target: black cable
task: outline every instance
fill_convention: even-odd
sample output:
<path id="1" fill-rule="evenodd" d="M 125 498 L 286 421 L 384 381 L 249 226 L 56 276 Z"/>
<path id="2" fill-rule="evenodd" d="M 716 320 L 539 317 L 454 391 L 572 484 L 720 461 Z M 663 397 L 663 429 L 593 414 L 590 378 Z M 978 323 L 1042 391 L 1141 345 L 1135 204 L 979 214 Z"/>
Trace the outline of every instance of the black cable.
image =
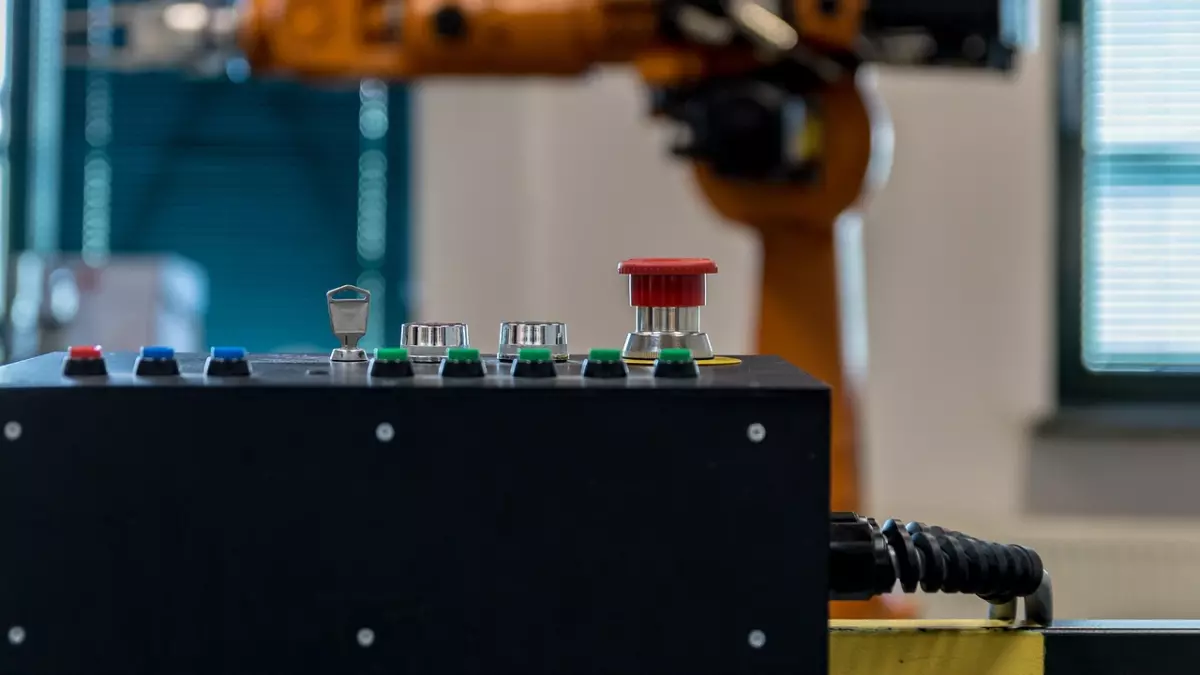
<path id="1" fill-rule="evenodd" d="M 853 513 L 833 513 L 831 517 L 830 568 L 830 599 L 863 599 L 892 591 L 897 583 L 906 594 L 918 591 L 974 594 L 994 604 L 1003 604 L 1015 598 L 1033 596 L 1042 582 L 1044 567 L 1036 552 L 1025 547 L 984 541 L 958 532 L 916 522 L 901 525 L 897 520 L 888 520 L 880 528 L 875 520 L 861 517 Z"/>

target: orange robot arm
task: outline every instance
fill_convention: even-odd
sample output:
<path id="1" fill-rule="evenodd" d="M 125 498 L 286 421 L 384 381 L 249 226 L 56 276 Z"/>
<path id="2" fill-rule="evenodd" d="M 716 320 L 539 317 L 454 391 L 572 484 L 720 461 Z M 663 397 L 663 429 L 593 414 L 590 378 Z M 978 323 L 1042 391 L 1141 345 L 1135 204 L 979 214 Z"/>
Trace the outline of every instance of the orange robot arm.
<path id="1" fill-rule="evenodd" d="M 830 384 L 834 392 L 832 428 L 832 508 L 854 511 L 860 507 L 852 390 L 845 373 L 845 308 L 863 303 L 843 294 L 862 285 L 840 279 L 858 267 L 839 265 L 839 259 L 856 256 L 857 243 L 843 237 L 839 247 L 838 219 L 856 204 L 867 187 L 873 162 L 887 162 L 858 70 L 865 61 L 913 64 L 949 64 L 1005 70 L 1025 36 L 1030 7 L 1004 0 L 784 0 L 356 0 L 252 0 L 243 8 L 238 39 L 254 71 L 306 78 L 379 78 L 397 80 L 450 75 L 578 75 L 606 62 L 634 64 L 652 92 L 655 114 L 682 126 L 688 139 L 672 150 L 693 162 L 696 181 L 713 208 L 725 218 L 758 229 L 763 245 L 758 351 L 780 355 Z M 845 603 L 832 607 L 834 617 L 887 617 L 889 609 L 877 603 Z"/>
<path id="2" fill-rule="evenodd" d="M 1006 71 L 1030 34 L 1033 0 L 447 0 L 245 0 L 216 37 L 235 42 L 257 74 L 318 80 L 371 78 L 405 80 L 442 76 L 577 76 L 601 64 L 628 63 L 637 68 L 651 92 L 655 116 L 679 125 L 686 138 L 672 151 L 693 163 L 697 183 L 715 210 L 728 219 L 758 229 L 764 242 L 758 351 L 781 355 L 833 387 L 832 508 L 847 511 L 860 507 L 852 394 L 846 373 L 843 327 L 847 306 L 861 306 L 861 300 L 843 294 L 862 285 L 839 283 L 858 266 L 839 266 L 839 258 L 856 257 L 855 243 L 838 242 L 838 217 L 854 207 L 869 184 L 872 164 L 886 159 L 872 116 L 872 100 L 859 75 L 860 64 L 949 65 Z M 883 616 L 880 606 L 835 607 L 834 616 Z"/>

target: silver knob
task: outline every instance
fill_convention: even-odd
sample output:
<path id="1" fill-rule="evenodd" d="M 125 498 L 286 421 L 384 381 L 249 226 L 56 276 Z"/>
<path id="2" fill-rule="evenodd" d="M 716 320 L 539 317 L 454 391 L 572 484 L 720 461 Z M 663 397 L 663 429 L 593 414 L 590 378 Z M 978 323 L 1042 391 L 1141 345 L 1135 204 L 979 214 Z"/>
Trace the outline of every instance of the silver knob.
<path id="1" fill-rule="evenodd" d="M 519 350 L 524 347 L 542 347 L 550 349 L 553 360 L 564 361 L 569 358 L 569 350 L 566 324 L 559 322 L 525 321 L 511 321 L 501 323 L 497 355 L 500 360 L 513 360 L 517 358 Z"/>
<path id="2" fill-rule="evenodd" d="M 419 362 L 437 362 L 445 358 L 447 349 L 457 347 L 470 347 L 468 329 L 466 323 L 436 323 L 423 322 L 403 324 L 401 330 L 401 346 L 408 349 L 410 361 Z"/>

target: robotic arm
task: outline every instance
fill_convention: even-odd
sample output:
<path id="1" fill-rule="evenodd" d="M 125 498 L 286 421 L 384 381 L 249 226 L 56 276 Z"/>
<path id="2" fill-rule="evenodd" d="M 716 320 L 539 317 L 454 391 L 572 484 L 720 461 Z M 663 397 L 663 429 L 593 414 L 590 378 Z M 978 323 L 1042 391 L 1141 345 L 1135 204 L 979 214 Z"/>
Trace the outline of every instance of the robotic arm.
<path id="1" fill-rule="evenodd" d="M 1018 51 L 1031 45 L 1037 3 L 1030 0 L 244 0 L 237 6 L 184 2 L 114 6 L 113 25 L 126 28 L 126 48 L 112 50 L 107 68 L 185 70 L 205 74 L 239 54 L 257 77 L 283 77 L 323 82 L 372 78 L 401 82 L 443 76 L 579 76 L 608 63 L 634 66 L 647 86 L 652 114 L 679 130 L 671 152 L 692 164 L 696 182 L 715 212 L 761 233 L 763 249 L 758 351 L 782 356 L 828 383 L 835 390 L 832 422 L 833 510 L 851 511 L 858 507 L 853 400 L 842 327 L 862 303 L 854 228 L 837 227 L 843 213 L 854 208 L 887 161 L 888 147 L 869 84 L 859 73 L 861 65 L 943 66 L 996 71 L 1012 69 Z M 881 615 L 877 607 L 834 613 L 845 617 Z M 88 25 L 76 16 L 68 26 Z"/>
<path id="2" fill-rule="evenodd" d="M 839 114 L 841 106 L 856 107 L 832 93 L 853 83 L 860 64 L 933 65 L 1000 70 L 1011 69 L 1017 50 L 1028 44 L 1031 18 L 1027 0 L 545 0 L 244 0 L 237 7 L 200 1 L 113 4 L 111 23 L 126 34 L 126 46 L 110 50 L 107 67 L 210 70 L 232 56 L 243 55 L 257 77 L 287 77 L 321 81 L 373 78 L 400 82 L 442 76 L 578 76 L 604 64 L 631 64 L 648 86 L 653 114 L 680 127 L 680 137 L 672 151 L 702 168 L 702 183 L 719 212 L 738 221 L 795 220 L 798 186 L 821 191 L 862 182 L 840 172 L 839 155 L 858 155 L 836 141 L 839 129 L 853 126 Z M 79 13 L 68 20 L 68 32 L 87 29 L 88 17 Z M 736 196 L 752 196 L 753 206 L 730 204 Z M 784 186 L 784 193 L 764 186 Z"/>

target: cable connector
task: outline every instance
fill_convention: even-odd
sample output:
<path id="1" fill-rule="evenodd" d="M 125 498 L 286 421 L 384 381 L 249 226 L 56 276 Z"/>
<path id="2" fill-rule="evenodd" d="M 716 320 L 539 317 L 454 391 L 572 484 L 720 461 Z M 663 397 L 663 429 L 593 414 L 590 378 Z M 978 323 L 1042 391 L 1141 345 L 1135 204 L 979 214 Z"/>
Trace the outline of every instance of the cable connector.
<path id="1" fill-rule="evenodd" d="M 1049 577 L 1038 554 L 1027 547 L 985 541 L 954 531 L 913 521 L 903 526 L 898 520 L 887 520 L 881 528 L 875 520 L 847 512 L 831 513 L 830 566 L 830 600 L 861 600 L 892 591 L 898 583 L 904 593 L 929 592 L 974 594 L 994 605 L 993 618 L 1015 619 L 1015 600 L 1025 597 L 1027 620 L 1036 623 L 1049 623 L 1052 617 Z"/>

